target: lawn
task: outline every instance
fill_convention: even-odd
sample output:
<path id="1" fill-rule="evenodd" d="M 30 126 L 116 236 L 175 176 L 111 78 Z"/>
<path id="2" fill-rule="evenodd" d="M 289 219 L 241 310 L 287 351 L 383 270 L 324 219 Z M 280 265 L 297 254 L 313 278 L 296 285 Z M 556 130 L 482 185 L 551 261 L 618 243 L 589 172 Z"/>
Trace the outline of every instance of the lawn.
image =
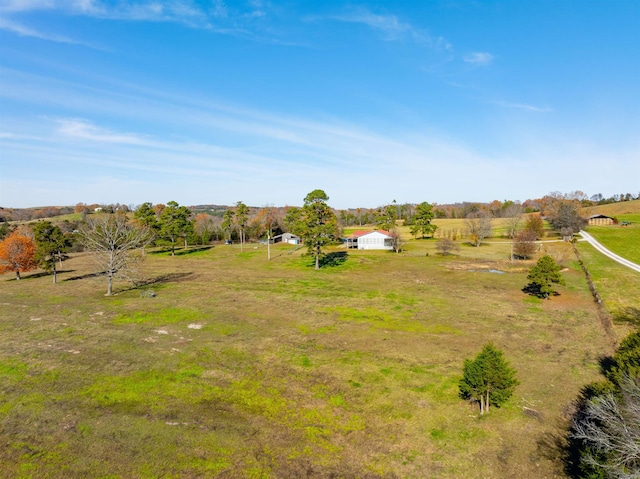
<path id="1" fill-rule="evenodd" d="M 594 236 L 599 242 L 612 251 L 621 256 L 640 265 L 640 215 L 626 215 L 628 219 L 625 221 L 632 221 L 631 217 L 635 216 L 639 217 L 628 226 L 623 227 L 618 225 L 604 226 L 591 226 L 587 228 L 587 232 Z"/>
<path id="2" fill-rule="evenodd" d="M 272 247 L 272 261 L 267 261 L 266 246 L 220 246 L 171 257 L 164 253 L 147 253 L 143 272 L 150 284 L 138 290 L 119 283 L 115 297 L 105 297 L 105 278 L 94 277 L 89 255 L 76 254 L 64 264 L 56 286 L 47 275 L 27 273 L 22 281 L 0 276 L 0 332 L 4 342 L 0 357 L 0 439 L 0 477 L 46 478 L 213 477 L 238 478 L 315 477 L 409 478 L 564 477 L 555 438 L 562 437 L 572 402 L 582 386 L 598 377 L 598 357 L 612 351 L 612 339 L 605 334 L 582 274 L 562 243 L 544 245 L 545 251 L 565 262 L 567 286 L 557 288 L 560 294 L 547 302 L 523 294 L 528 263 L 508 261 L 508 245 L 463 246 L 458 256 L 437 256 L 433 240 L 407 240 L 405 254 L 349 251 L 336 265 L 315 272 L 310 259 L 290 245 Z M 521 382 L 509 404 L 480 418 L 477 408 L 457 398 L 463 359 L 474 357 L 488 340 L 503 350 Z M 603 288 L 605 298 L 616 291 Z"/>

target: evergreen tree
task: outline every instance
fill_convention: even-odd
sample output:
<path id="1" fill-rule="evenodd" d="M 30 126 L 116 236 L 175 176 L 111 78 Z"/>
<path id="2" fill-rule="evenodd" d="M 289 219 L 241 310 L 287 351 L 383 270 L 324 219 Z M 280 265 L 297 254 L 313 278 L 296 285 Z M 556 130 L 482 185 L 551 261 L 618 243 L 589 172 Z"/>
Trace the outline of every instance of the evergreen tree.
<path id="1" fill-rule="evenodd" d="M 235 211 L 235 216 L 236 222 L 240 232 L 240 236 L 241 252 L 243 249 L 243 245 L 245 241 L 245 229 L 248 221 L 249 209 L 242 201 L 237 201 Z"/>
<path id="2" fill-rule="evenodd" d="M 176 201 L 170 201 L 162 211 L 159 218 L 160 232 L 160 236 L 170 241 L 171 245 L 171 255 L 175 256 L 175 245 L 179 237 L 184 237 L 185 249 L 187 246 L 187 235 L 193 231 L 193 224 L 190 220 L 191 211 L 184 206 L 180 206 Z"/>
<path id="3" fill-rule="evenodd" d="M 319 269 L 319 259 L 323 252 L 323 247 L 337 240 L 338 230 L 337 217 L 326 202 L 329 198 L 323 190 L 316 189 L 308 194 L 305 198 L 300 223 L 301 235 L 307 248 L 309 253 L 315 255 L 315 269 Z"/>
<path id="4" fill-rule="evenodd" d="M 482 350 L 474 360 L 465 359 L 463 367 L 463 377 L 460 381 L 459 386 L 460 396 L 464 399 L 472 399 L 479 402 L 481 415 L 489 411 L 491 405 L 499 407 L 511 397 L 514 389 L 519 383 L 515 376 L 515 370 L 511 368 L 503 356 L 503 352 L 497 349 L 491 342 L 484 346 Z"/>
<path id="5" fill-rule="evenodd" d="M 541 298 L 547 298 L 554 293 L 553 283 L 564 285 L 565 283 L 564 279 L 560 273 L 561 266 L 556 263 L 548 254 L 538 260 L 537 264 L 531 268 L 527 277 L 530 282 L 525 288 L 524 291 Z"/>
<path id="6" fill-rule="evenodd" d="M 397 209 L 395 204 L 390 204 L 383 207 L 378 208 L 375 213 L 375 223 L 377 228 L 384 230 L 388 232 L 393 232 L 396 227 L 397 213 Z"/>
<path id="7" fill-rule="evenodd" d="M 411 234 L 415 236 L 420 233 L 423 239 L 427 235 L 433 235 L 438 227 L 431 224 L 431 221 L 434 217 L 433 206 L 425 201 L 417 205 L 415 215 L 414 215 L 410 229 Z"/>
<path id="8" fill-rule="evenodd" d="M 231 243 L 235 212 L 229 209 L 224 212 L 223 216 L 223 220 L 221 226 L 223 230 L 227 232 L 227 240 Z"/>
<path id="9" fill-rule="evenodd" d="M 36 223 L 33 229 L 36 248 L 36 253 L 35 258 L 38 262 L 39 266 L 48 271 L 52 271 L 53 275 L 53 283 L 57 282 L 57 273 L 56 264 L 61 262 L 67 258 L 66 252 L 71 245 L 71 242 L 58 226 L 54 225 L 48 221 L 43 221 Z"/>

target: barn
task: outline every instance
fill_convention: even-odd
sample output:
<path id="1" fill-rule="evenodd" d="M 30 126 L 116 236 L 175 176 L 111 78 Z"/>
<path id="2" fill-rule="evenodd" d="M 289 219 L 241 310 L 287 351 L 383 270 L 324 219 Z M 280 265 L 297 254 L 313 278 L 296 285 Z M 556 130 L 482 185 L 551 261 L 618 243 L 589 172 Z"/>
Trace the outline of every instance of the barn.
<path id="1" fill-rule="evenodd" d="M 393 236 L 389 232 L 382 230 L 375 230 L 371 231 L 356 231 L 344 240 L 349 248 L 356 248 L 360 250 L 393 250 Z"/>
<path id="2" fill-rule="evenodd" d="M 600 214 L 598 215 L 594 215 L 589 217 L 588 220 L 588 225 L 592 226 L 611 225 L 615 223 L 615 222 L 614 218 Z"/>

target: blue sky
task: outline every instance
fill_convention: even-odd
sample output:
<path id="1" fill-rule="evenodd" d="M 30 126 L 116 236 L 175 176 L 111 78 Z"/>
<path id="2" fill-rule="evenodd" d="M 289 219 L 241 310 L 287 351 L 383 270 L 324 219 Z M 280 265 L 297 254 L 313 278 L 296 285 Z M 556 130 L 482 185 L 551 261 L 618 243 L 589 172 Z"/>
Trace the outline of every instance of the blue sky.
<path id="1" fill-rule="evenodd" d="M 325 189 L 333 207 L 374 207 L 391 202 L 525 200 L 555 191 L 611 194 L 640 192 L 640 0 L 366 1 L 26 0 L 0 0 L 0 207 L 22 207 L 92 203 L 164 203 L 174 200 L 186 205 L 203 204 L 298 205 L 312 189 Z"/>

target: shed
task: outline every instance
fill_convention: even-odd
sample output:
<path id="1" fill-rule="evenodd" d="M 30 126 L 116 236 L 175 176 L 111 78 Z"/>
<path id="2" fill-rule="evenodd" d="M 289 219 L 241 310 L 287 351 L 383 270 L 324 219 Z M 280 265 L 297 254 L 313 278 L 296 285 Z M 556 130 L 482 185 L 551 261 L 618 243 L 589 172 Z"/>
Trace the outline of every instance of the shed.
<path id="1" fill-rule="evenodd" d="M 284 234 L 277 235 L 272 238 L 272 243 L 278 243 L 299 244 L 300 242 L 300 237 L 294 234 L 290 233 L 282 233 Z"/>
<path id="2" fill-rule="evenodd" d="M 600 226 L 601 225 L 611 225 L 615 223 L 615 222 L 614 218 L 600 214 L 598 215 L 594 215 L 589 217 L 588 220 L 588 225 L 594 226 L 596 225 Z"/>
<path id="3" fill-rule="evenodd" d="M 345 238 L 346 243 L 348 248 L 356 248 L 360 250 L 393 250 L 393 236 L 389 232 L 382 230 L 374 230 L 372 231 L 356 231 L 351 235 Z"/>

